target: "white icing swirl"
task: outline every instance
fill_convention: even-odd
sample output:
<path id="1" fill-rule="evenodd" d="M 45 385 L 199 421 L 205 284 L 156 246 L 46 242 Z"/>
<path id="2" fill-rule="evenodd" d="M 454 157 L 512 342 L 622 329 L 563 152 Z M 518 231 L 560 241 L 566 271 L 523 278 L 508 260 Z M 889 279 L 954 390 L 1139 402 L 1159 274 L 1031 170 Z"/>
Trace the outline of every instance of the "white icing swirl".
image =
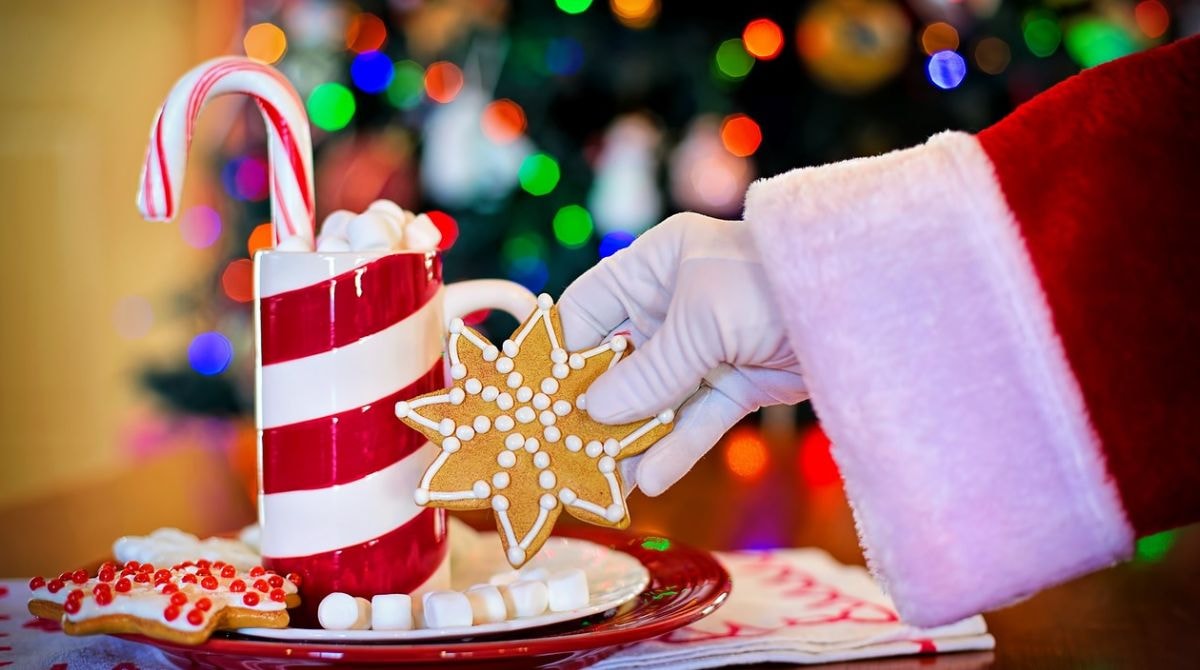
<path id="1" fill-rule="evenodd" d="M 147 562 L 157 565 L 174 565 L 190 560 L 204 559 L 229 563 L 240 569 L 247 569 L 262 562 L 261 555 L 243 541 L 216 537 L 200 540 L 197 536 L 170 527 L 158 529 L 146 536 L 124 536 L 114 542 L 113 555 L 118 562 L 123 564 L 129 561 Z"/>
<path id="2" fill-rule="evenodd" d="M 317 252 L 376 251 L 436 251 L 442 235 L 426 214 L 417 215 L 401 208 L 395 203 L 387 200 L 377 200 L 369 205 L 366 210 L 358 214 L 345 210 L 337 210 L 326 217 L 317 239 Z"/>

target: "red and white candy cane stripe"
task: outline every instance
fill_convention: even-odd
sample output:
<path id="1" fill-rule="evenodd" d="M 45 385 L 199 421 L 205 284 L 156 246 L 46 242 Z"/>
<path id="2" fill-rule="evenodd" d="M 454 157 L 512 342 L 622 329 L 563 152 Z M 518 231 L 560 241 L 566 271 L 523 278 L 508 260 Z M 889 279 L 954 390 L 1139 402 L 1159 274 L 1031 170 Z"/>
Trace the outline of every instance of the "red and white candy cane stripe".
<path id="1" fill-rule="evenodd" d="M 315 224 L 311 135 L 303 103 L 289 81 L 271 66 L 240 57 L 225 57 L 208 61 L 190 71 L 175 84 L 158 113 L 153 125 L 139 186 L 138 207 L 146 220 L 167 221 L 176 215 L 195 122 L 202 108 L 213 97 L 229 94 L 240 94 L 252 97 L 260 108 L 267 126 L 271 203 L 276 245 L 286 238 L 298 238 L 300 250 L 313 250 Z"/>

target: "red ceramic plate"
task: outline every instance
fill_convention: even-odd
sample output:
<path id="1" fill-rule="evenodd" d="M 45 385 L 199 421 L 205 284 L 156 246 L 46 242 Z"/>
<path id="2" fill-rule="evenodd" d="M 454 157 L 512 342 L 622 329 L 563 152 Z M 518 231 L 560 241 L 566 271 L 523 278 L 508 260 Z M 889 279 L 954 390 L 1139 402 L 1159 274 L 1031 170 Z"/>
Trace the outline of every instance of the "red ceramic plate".
<path id="1" fill-rule="evenodd" d="M 138 636 L 122 636 L 129 640 L 156 646 L 181 667 L 232 668 L 274 668 L 331 665 L 383 664 L 392 666 L 438 664 L 482 667 L 575 668 L 591 664 L 634 642 L 651 638 L 692 623 L 715 610 L 727 597 L 732 586 L 728 574 L 710 553 L 665 540 L 598 528 L 562 528 L 557 534 L 588 540 L 630 554 L 647 567 L 651 581 L 644 592 L 609 616 L 483 638 L 466 638 L 458 642 L 439 641 L 426 644 L 362 643 L 324 643 L 269 641 L 221 633 L 199 646 L 180 645 Z"/>

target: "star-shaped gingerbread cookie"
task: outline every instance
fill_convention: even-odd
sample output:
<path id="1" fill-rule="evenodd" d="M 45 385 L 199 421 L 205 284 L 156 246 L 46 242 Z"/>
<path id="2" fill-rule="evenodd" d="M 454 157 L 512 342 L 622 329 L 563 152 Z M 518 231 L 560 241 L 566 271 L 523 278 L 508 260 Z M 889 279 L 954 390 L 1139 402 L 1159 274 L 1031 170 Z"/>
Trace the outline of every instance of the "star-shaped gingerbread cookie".
<path id="1" fill-rule="evenodd" d="M 514 567 L 520 567 L 542 547 L 562 510 L 581 520 L 618 529 L 628 526 L 629 519 L 617 461 L 643 452 L 671 430 L 674 412 L 669 410 L 642 421 L 614 426 L 600 424 L 587 416 L 585 391 L 594 379 L 620 361 L 632 349 L 627 337 L 618 334 L 603 344 L 584 351 L 569 353 L 562 347 L 561 323 L 551 297 L 542 293 L 532 316 L 499 349 L 458 319 L 452 321 L 447 349 L 453 386 L 447 390 L 396 403 L 396 415 L 442 448 L 415 491 L 417 504 L 457 510 L 492 509 L 507 558 Z"/>

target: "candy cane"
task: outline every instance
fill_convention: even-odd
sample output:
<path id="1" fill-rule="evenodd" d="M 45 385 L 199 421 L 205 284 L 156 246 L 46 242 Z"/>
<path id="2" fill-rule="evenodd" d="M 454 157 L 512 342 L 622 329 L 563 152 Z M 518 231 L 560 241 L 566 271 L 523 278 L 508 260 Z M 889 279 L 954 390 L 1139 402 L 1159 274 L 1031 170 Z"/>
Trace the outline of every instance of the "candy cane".
<path id="1" fill-rule="evenodd" d="M 178 81 L 169 93 L 154 122 L 140 181 L 138 207 L 146 220 L 169 221 L 177 211 L 195 121 L 204 105 L 213 97 L 234 93 L 248 95 L 256 101 L 267 124 L 272 214 L 276 245 L 289 238 L 297 238 L 303 250 L 313 250 L 315 226 L 312 169 L 312 150 L 308 120 L 299 96 L 285 77 L 272 67 L 242 57 L 227 57 L 211 60 L 191 70 Z"/>

